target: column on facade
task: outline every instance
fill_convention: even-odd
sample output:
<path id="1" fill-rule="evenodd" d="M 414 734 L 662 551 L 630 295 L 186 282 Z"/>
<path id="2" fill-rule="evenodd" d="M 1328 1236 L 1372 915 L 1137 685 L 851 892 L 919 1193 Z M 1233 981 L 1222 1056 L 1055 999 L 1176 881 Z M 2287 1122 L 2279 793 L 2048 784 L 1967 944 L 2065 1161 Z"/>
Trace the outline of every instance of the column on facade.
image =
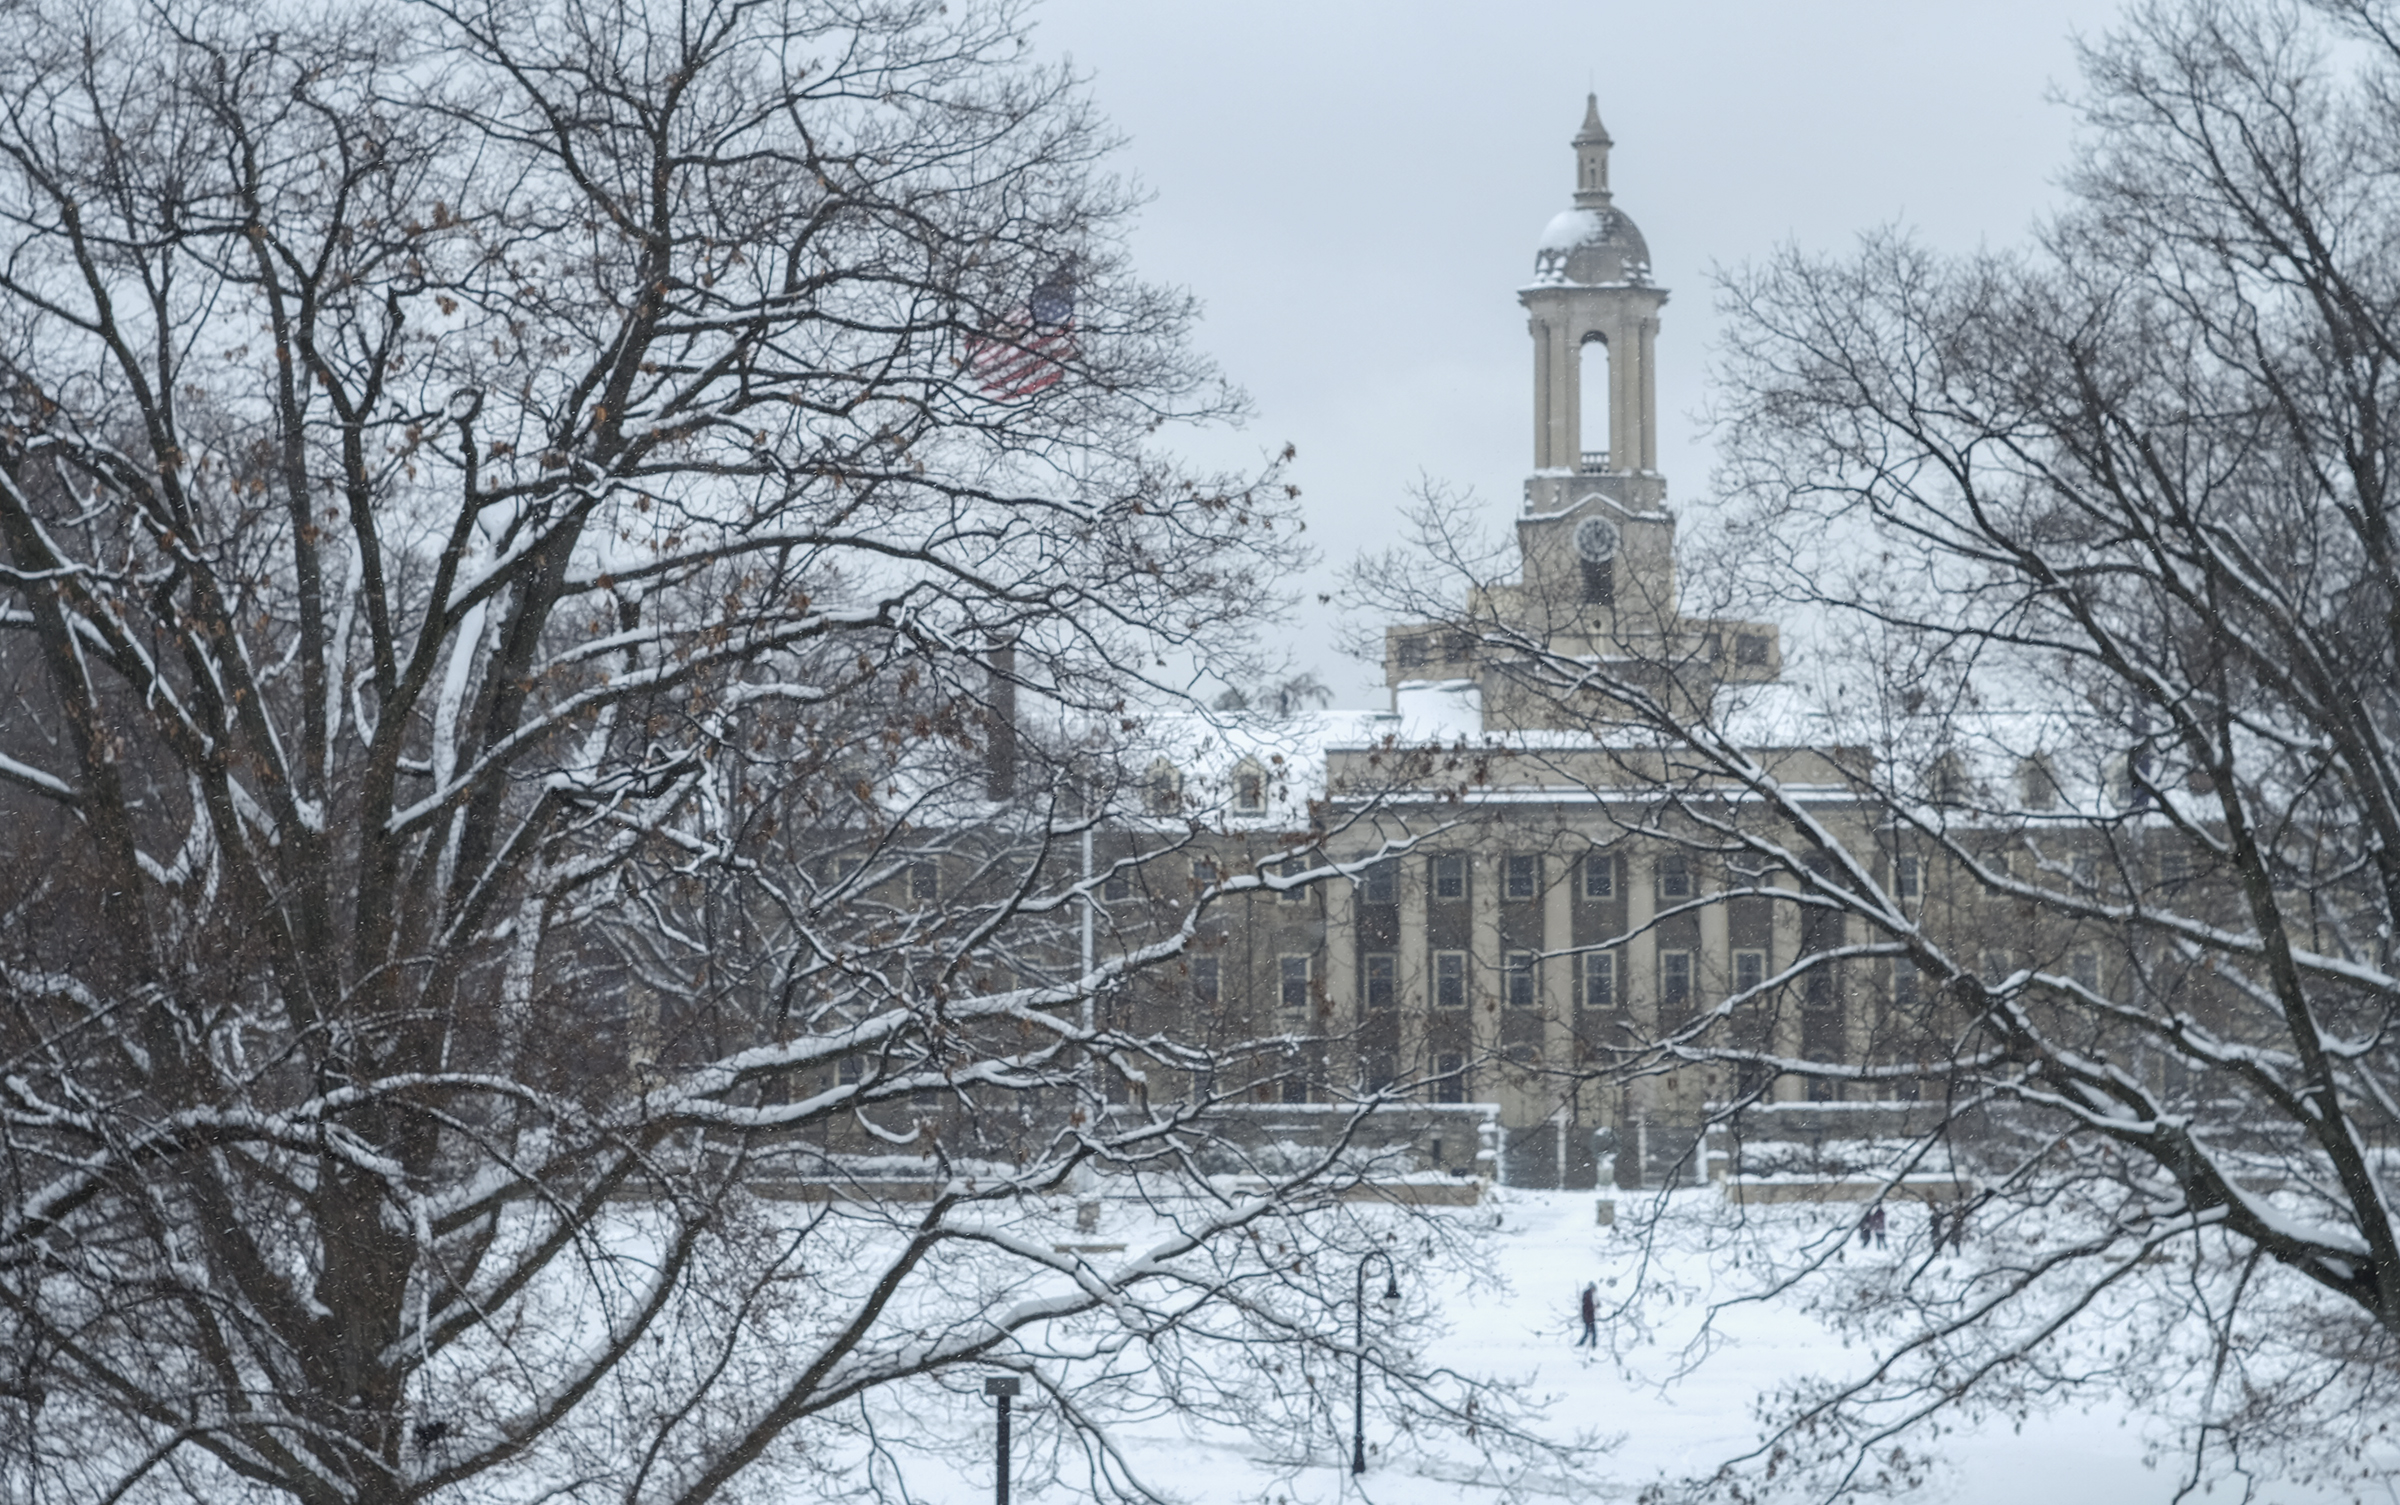
<path id="1" fill-rule="evenodd" d="M 1538 471 L 1550 466 L 1552 412 L 1550 391 L 1552 383 L 1551 355 L 1552 333 L 1546 321 L 1536 315 L 1528 320 L 1528 328 L 1532 343 L 1534 383 L 1533 419 L 1534 425 L 1533 468 Z"/>
<path id="2" fill-rule="evenodd" d="M 1588 1158 L 1587 1094 L 1570 1074 L 1576 1070 L 1574 1042 L 1574 970 L 1579 960 L 1569 953 L 1574 943 L 1573 888 L 1581 876 L 1577 856 L 1570 850 L 1545 860 L 1546 880 L 1543 890 L 1541 1008 L 1543 1018 L 1542 1063 L 1548 1070 L 1542 1079 L 1553 1099 L 1559 1142 L 1556 1149 L 1557 1181 L 1562 1190 Z"/>
<path id="3" fill-rule="evenodd" d="M 1772 953 L 1769 958 L 1770 975 L 1791 965 L 1799 956 L 1801 939 L 1800 910 L 1796 904 L 1779 901 L 1774 904 L 1772 926 Z M 1801 1039 L 1801 1010 L 1798 985 L 1785 990 L 1782 1006 L 1776 1010 L 1776 1024 L 1771 1047 L 1776 1054 L 1788 1057 L 1799 1055 Z M 1779 1077 L 1773 1088 L 1773 1100 L 1780 1102 L 1802 1101 L 1805 1085 L 1788 1075 Z M 1794 889 L 1799 885 L 1796 876 L 1777 873 L 1772 881 L 1777 888 Z"/>
<path id="4" fill-rule="evenodd" d="M 1656 394 L 1654 353 L 1658 322 L 1657 318 L 1645 318 L 1640 321 L 1638 342 L 1640 378 L 1637 433 L 1640 452 L 1637 464 L 1624 467 L 1654 474 L 1659 466 L 1656 448 Z"/>
<path id="5" fill-rule="evenodd" d="M 1611 353 L 1611 397 L 1609 408 L 1611 422 L 1610 469 L 1629 472 L 1637 467 L 1639 447 L 1638 426 L 1640 373 L 1639 366 L 1639 342 L 1634 320 L 1622 306 L 1612 307 L 1608 333 Z"/>
<path id="6" fill-rule="evenodd" d="M 1574 1047 L 1574 981 L 1579 958 L 1574 956 L 1573 887 L 1580 877 L 1577 857 L 1572 852 L 1545 860 L 1545 885 L 1543 891 L 1543 951 L 1545 955 L 1541 977 L 1541 1006 L 1544 1018 L 1542 1061 L 1552 1071 L 1573 1070 L 1576 1065 Z"/>
<path id="7" fill-rule="evenodd" d="M 1363 992 L 1358 984 L 1354 910 L 1355 888 L 1350 882 L 1337 879 L 1323 885 L 1324 911 L 1323 941 L 1319 950 L 1317 966 L 1325 1004 L 1325 1033 L 1337 1037 L 1346 1031 L 1352 1039 L 1347 1061 L 1330 1056 L 1326 1062 L 1326 1085 L 1330 1088 L 1342 1086 L 1346 1076 L 1353 1085 L 1365 1076 L 1363 1055 L 1367 1023 Z"/>
<path id="8" fill-rule="evenodd" d="M 1625 997 L 1625 1007 L 1641 1039 L 1655 1039 L 1659 1020 L 1656 986 L 1657 946 L 1652 924 L 1656 916 L 1655 849 L 1643 843 L 1627 846 L 1621 882 L 1625 890 L 1626 916 L 1629 937 L 1622 950 L 1619 986 Z M 1635 1118 L 1651 1117 L 1660 1079 L 1651 1076 L 1628 1086 L 1627 1111 Z M 1629 1122 L 1619 1126 L 1620 1158 L 1635 1152 L 1633 1125 Z M 1637 1163 L 1637 1175 L 1646 1176 L 1648 1170 Z"/>
<path id="9" fill-rule="evenodd" d="M 1475 1100 L 1490 1102 L 1502 1101 L 1501 1085 L 1506 1075 L 1496 1064 L 1501 1058 L 1501 998 L 1504 982 L 1500 936 L 1499 903 L 1503 879 L 1499 859 L 1487 850 L 1470 855 L 1469 897 L 1471 906 L 1469 976 L 1475 981 L 1468 998 L 1469 1061 L 1479 1064 L 1471 1079 Z"/>
<path id="10" fill-rule="evenodd" d="M 1583 440 L 1580 434 L 1581 400 L 1580 396 L 1581 354 L 1578 332 L 1571 319 L 1545 325 L 1551 370 L 1550 397 L 1550 451 L 1547 466 L 1573 470 L 1580 464 L 1580 450 Z"/>
<path id="11" fill-rule="evenodd" d="M 1426 1033 L 1431 999 L 1430 959 L 1426 908 L 1427 898 L 1423 856 L 1414 854 L 1395 860 L 1401 865 L 1396 884 L 1398 907 L 1397 973 L 1399 1024 L 1398 1052 L 1402 1073 L 1422 1077 L 1432 1067 Z"/>
<path id="12" fill-rule="evenodd" d="M 1732 967 L 1729 927 L 1730 913 L 1728 903 L 1721 901 L 1708 905 L 1699 912 L 1700 954 L 1696 961 L 1696 1008 L 1704 1009 L 1712 1007 L 1731 993 Z M 1711 1066 L 1697 1069 L 1706 1077 L 1701 1094 L 1710 1099 L 1725 1097 L 1731 1085 L 1725 1068 Z M 1720 875 L 1711 874 L 1707 881 L 1720 893 L 1724 885 Z M 1721 1040 L 1730 1038 L 1730 1030 L 1721 1026 L 1716 1037 Z"/>

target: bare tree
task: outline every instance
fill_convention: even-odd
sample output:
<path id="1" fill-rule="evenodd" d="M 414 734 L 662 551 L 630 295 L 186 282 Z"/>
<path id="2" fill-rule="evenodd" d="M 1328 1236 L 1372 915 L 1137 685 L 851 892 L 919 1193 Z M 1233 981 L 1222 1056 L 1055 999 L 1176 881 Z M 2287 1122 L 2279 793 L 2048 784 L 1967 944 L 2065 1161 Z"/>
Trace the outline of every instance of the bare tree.
<path id="1" fill-rule="evenodd" d="M 1868 1489 L 1896 1447 L 1954 1406 L 2018 1408 L 2103 1393 L 2178 1419 L 2189 1479 L 2366 1475 L 2400 1362 L 2400 1208 L 2394 1205 L 2400 879 L 2400 571 L 2393 535 L 2400 296 L 2400 16 L 2378 0 L 2252 6 L 2147 4 L 2085 53 L 2084 145 L 2068 180 L 2074 202 L 2025 253 L 1949 259 L 1885 232 L 1845 259 L 1787 253 L 1726 285 L 1733 326 L 1722 379 L 1729 532 L 1715 580 L 1806 634 L 1807 685 L 1723 685 L 1697 632 L 1629 656 L 1565 652 L 1519 608 L 1450 611 L 1495 677 L 1613 751 L 1606 780 L 1625 828 L 1693 857 L 1693 908 L 1766 901 L 1801 943 L 1684 1021 L 1633 1017 L 1613 1069 L 1681 1080 L 1729 1125 L 1781 1099 L 1923 1100 L 1867 1166 L 1897 1205 L 1905 1174 L 1937 1169 L 1978 1189 L 1937 1248 L 1913 1213 L 1900 1266 L 1872 1280 L 1852 1272 L 1825 1306 L 1874 1345 L 1859 1373 L 1781 1397 L 1762 1459 L 1787 1483 L 1795 1455 L 1824 1464 L 1823 1493 Z M 1774 1272 L 1786 1296 L 1831 1281 L 1838 1235 Z M 1366 582 L 1404 611 L 1427 604 L 1424 582 L 1387 569 Z M 1432 540 L 1464 575 L 1490 579 L 1444 517 Z"/>
<path id="2" fill-rule="evenodd" d="M 1113 739 L 1167 695 L 1150 674 L 1170 658 L 1244 674 L 1247 636 L 1294 555 L 1290 492 L 1274 479 L 1184 475 L 1143 447 L 1156 426 L 1239 411 L 1187 342 L 1191 303 L 1132 275 L 1119 240 L 1131 199 L 1101 168 L 1110 140 L 1070 75 L 1030 64 L 1015 6 L 767 0 L 685 5 L 15 6 L 0 73 L 0 798 L 9 860 L 0 878 L 2 1489 L 21 1499 L 717 1498 L 762 1466 L 841 1495 L 905 1488 L 905 1459 L 965 1435 L 939 1399 L 997 1362 L 1049 1386 L 1100 1485 L 1139 1494 L 1105 1427 L 1217 1341 L 1266 1352 L 1335 1332 L 1342 1283 L 1292 1277 L 1391 1232 L 1326 1210 L 1359 1170 L 1344 1141 L 1229 1190 L 1196 1155 L 1214 1076 L 1255 1048 L 1239 1038 L 1113 1028 L 1095 1002 L 1179 953 L 1212 898 L 1265 882 L 1255 870 L 1185 889 L 1138 945 L 1080 945 L 1102 874 L 1077 849 L 1108 808 Z M 1042 1198 L 1099 1163 L 1150 1198 L 1181 1197 L 1122 1258 L 1061 1246 Z M 1374 1356 L 1436 1412 L 1464 1396 L 1379 1339 Z M 1258 1417 L 1308 1412 L 1259 1386 Z"/>

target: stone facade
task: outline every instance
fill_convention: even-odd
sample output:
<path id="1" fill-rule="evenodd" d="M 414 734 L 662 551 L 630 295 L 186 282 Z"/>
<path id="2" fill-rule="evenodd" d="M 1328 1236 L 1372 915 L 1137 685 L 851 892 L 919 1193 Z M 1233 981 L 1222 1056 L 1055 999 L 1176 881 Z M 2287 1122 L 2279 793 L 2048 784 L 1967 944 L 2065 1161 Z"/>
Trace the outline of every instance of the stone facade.
<path id="1" fill-rule="evenodd" d="M 1664 291 L 1650 284 L 1646 243 L 1608 190 L 1609 139 L 1593 104 L 1577 137 L 1575 203 L 1545 230 L 1524 302 L 1534 349 L 1535 466 L 1525 485 L 1518 577 L 1477 591 L 1452 619 L 1396 625 L 1384 641 L 1388 711 L 1304 717 L 1243 746 L 1214 720 L 1122 770 L 1093 854 L 1097 952 L 1114 956 L 1166 939 L 1225 875 L 1309 880 L 1214 897 L 1189 948 L 1098 1004 L 1101 1025 L 1226 1051 L 1205 1073 L 1108 1074 L 1105 1093 L 1118 1104 L 1210 1096 L 1273 1120 L 1271 1138 L 1396 1084 L 1415 1105 L 1395 1168 L 1545 1185 L 1651 1184 L 1710 1173 L 1702 1129 L 1715 1105 L 1741 1098 L 1826 1134 L 1825 1122 L 1910 1116 L 1941 1093 L 1941 1012 L 1905 964 L 1870 955 L 1795 971 L 1800 962 L 1866 939 L 1839 911 L 1804 904 L 1792 871 L 1747 872 L 1698 837 L 1703 822 L 1746 820 L 1740 787 L 1682 778 L 1614 712 L 1526 672 L 1523 647 L 1636 675 L 1679 716 L 1719 712 L 1728 698 L 1771 699 L 1783 664 L 1773 624 L 1682 615 L 1676 587 L 1676 523 L 1656 461 L 1654 365 Z M 1781 737 L 1771 716 L 1748 753 L 1863 861 L 1892 899 L 1992 970 L 2034 965 L 2103 988 L 2128 986 L 2135 959 L 1987 890 L 1951 858 L 1912 849 L 1850 781 L 1862 753 Z M 1772 1074 L 1768 1065 L 1682 1061 L 1651 1047 L 1721 1001 L 1751 1000 L 1690 1043 L 1756 1054 L 1878 1066 L 1882 1076 L 1850 1082 Z M 1610 346 L 1607 450 L 1581 449 L 1581 343 Z M 1078 973 L 1073 935 L 1062 928 L 1048 957 L 1019 955 L 1015 981 L 1053 986 Z M 1997 864 L 2024 860 L 2022 832 L 1958 827 Z M 2094 860 L 2056 847 L 2059 882 L 2083 883 Z M 896 913 L 913 900 L 898 871 L 877 890 Z M 1499 1143 L 1457 1126 L 1497 1118 Z M 953 1112 L 927 1092 L 916 1115 Z"/>
<path id="2" fill-rule="evenodd" d="M 1669 839 L 1679 818 L 1740 819 L 1740 790 L 1679 782 L 1640 739 L 1612 736 L 1612 709 L 1521 672 L 1508 644 L 1541 644 L 1545 656 L 1645 674 L 1660 703 L 1687 717 L 1722 710 L 1727 695 L 1771 698 L 1783 663 L 1773 624 L 1682 615 L 1675 581 L 1676 520 L 1656 465 L 1655 358 L 1664 290 L 1650 284 L 1646 242 L 1608 189 L 1609 138 L 1593 102 L 1575 139 L 1575 202 L 1545 230 L 1523 301 L 1534 349 L 1534 463 L 1518 520 L 1519 576 L 1478 590 L 1455 619 L 1394 626 L 1385 636 L 1391 731 L 1324 745 L 1322 836 L 1308 861 L 1354 866 L 1405 843 L 1407 852 L 1289 904 L 1244 899 L 1212 928 L 1211 1002 L 1233 1014 L 1271 997 L 1318 1058 L 1266 1090 L 1340 1099 L 1393 1080 L 1421 1080 L 1428 1099 L 1495 1103 L 1505 1133 L 1500 1174 L 1532 1184 L 1589 1185 L 1609 1162 L 1627 1186 L 1707 1173 L 1699 1132 L 1711 1105 L 1742 1097 L 1816 1114 L 1885 1111 L 1937 1094 L 1944 1047 L 1911 968 L 1875 957 L 1816 968 L 1760 995 L 1695 1044 L 1888 1068 L 1882 1080 L 1835 1083 L 1731 1064 L 1673 1064 L 1645 1048 L 1716 1003 L 1760 988 L 1804 959 L 1863 941 L 1855 921 L 1801 903 L 1792 873 L 1745 874 L 1697 845 Z M 2126 970 L 2087 938 L 2045 927 L 2033 906 L 1985 901 L 1982 886 L 1905 847 L 1842 771 L 1863 766 L 1860 751 L 1765 741 L 1749 753 L 1951 940 L 1989 934 L 1991 966 L 2032 964 L 2114 979 Z M 1583 449 L 1580 345 L 1597 339 L 1610 347 L 1607 450 Z M 1462 710 L 1448 745 L 1427 746 L 1407 710 L 1434 698 Z M 2007 861 L 2016 833 L 1993 831 L 1994 861 Z M 1292 977 L 1305 972 L 1308 1008 L 1293 1008 Z"/>

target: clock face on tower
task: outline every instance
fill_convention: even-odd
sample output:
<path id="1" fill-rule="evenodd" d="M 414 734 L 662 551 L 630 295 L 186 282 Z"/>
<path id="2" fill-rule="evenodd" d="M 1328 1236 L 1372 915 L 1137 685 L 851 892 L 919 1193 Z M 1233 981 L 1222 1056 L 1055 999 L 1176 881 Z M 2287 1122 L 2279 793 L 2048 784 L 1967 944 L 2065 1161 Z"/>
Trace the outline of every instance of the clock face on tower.
<path id="1" fill-rule="evenodd" d="M 1618 550 L 1620 536 L 1616 526 L 1603 517 L 1587 517 L 1577 525 L 1573 534 L 1574 547 L 1580 558 L 1593 563 L 1603 563 L 1612 559 Z"/>

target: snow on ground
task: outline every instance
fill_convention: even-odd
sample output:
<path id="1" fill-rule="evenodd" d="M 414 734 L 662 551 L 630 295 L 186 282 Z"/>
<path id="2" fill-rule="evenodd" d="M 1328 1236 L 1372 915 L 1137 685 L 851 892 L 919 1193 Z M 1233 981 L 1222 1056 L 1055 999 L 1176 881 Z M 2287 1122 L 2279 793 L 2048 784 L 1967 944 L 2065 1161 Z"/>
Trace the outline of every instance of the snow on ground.
<path id="1" fill-rule="evenodd" d="M 1553 1399 L 1548 1419 L 1561 1430 L 1591 1430 L 1622 1438 L 1616 1450 L 1585 1477 L 1526 1480 L 1518 1497 L 1637 1502 L 1647 1486 L 1669 1486 L 1650 1500 L 1677 1501 L 1670 1481 L 1704 1472 L 1756 1442 L 1753 1402 L 1779 1380 L 1841 1370 L 1862 1357 L 1792 1307 L 1745 1307 L 1717 1318 L 1721 1341 L 1699 1367 L 1681 1375 L 1686 1345 L 1711 1295 L 1722 1296 L 1722 1248 L 1712 1256 L 1692 1237 L 1664 1257 L 1673 1304 L 1646 1307 L 1654 1326 L 1615 1355 L 1576 1349 L 1575 1299 L 1584 1280 L 1629 1282 L 1639 1253 L 1629 1229 L 1597 1227 L 1594 1193 L 1499 1192 L 1482 1207 L 1437 1213 L 1488 1225 L 1489 1269 L 1457 1278 L 1437 1296 L 1448 1331 L 1427 1356 L 1463 1371 L 1512 1376 Z M 2006 1420 L 1965 1426 L 1926 1442 L 1942 1460 L 1915 1499 L 1938 1505 L 2167 1505 L 2177 1490 L 2174 1462 L 2145 1467 L 2145 1418 L 2105 1406 L 2035 1417 L 2018 1434 Z M 1237 1440 L 1195 1441 L 1166 1420 L 1121 1435 L 1126 1455 L 1148 1480 L 1194 1505 L 1333 1505 L 1498 1505 L 1504 1491 L 1472 1482 L 1467 1469 L 1401 1460 L 1377 1464 L 1355 1485 L 1348 1470 L 1348 1406 L 1340 1429 L 1297 1471 L 1251 1455 Z M 991 1475 L 981 1471 L 937 1483 L 920 1497 L 946 1505 L 991 1499 Z M 1783 1238 L 1798 1237 L 1856 1213 L 1805 1206 L 1779 1210 Z M 1724 1215 L 1715 1191 L 1679 1194 L 1674 1216 L 1693 1230 Z M 2263 1484 L 2257 1498 L 2279 1505 L 2318 1505 L 2341 1497 Z M 1082 1490 L 1065 1481 L 1015 1494 L 1026 1502 L 1082 1498 Z M 1139 1238 L 1143 1230 L 1133 1213 L 1115 1210 L 1099 1236 Z M 1019 1437 L 1038 1444 L 1039 1413 L 1018 1419 Z M 2199 1499 L 2239 1499 L 2240 1488 L 2222 1486 Z"/>

